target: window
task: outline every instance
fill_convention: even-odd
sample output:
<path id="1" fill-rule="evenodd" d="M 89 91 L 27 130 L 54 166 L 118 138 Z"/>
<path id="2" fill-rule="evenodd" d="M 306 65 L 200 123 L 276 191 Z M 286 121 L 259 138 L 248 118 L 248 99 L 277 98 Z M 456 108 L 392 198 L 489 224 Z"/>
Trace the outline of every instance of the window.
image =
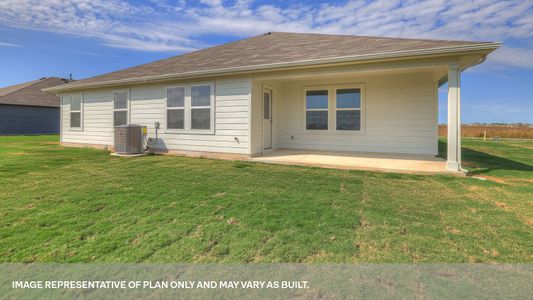
<path id="1" fill-rule="evenodd" d="M 167 129 L 172 130 L 176 130 L 182 132 L 188 132 L 211 133 L 213 130 L 214 105 L 213 92 L 213 87 L 209 84 L 199 84 L 197 85 L 191 85 L 172 87 L 167 88 Z"/>
<path id="2" fill-rule="evenodd" d="M 328 90 L 307 90 L 306 93 L 306 130 L 328 130 L 328 109 L 329 103 Z"/>
<path id="3" fill-rule="evenodd" d="M 336 130 L 347 130 L 356 131 L 361 130 L 361 90 L 358 88 L 348 88 L 344 89 L 336 89 Z"/>
<path id="4" fill-rule="evenodd" d="M 185 87 L 173 87 L 167 89 L 167 129 L 184 129 L 185 121 L 184 119 L 185 115 Z"/>
<path id="5" fill-rule="evenodd" d="M 82 98 L 80 94 L 76 95 L 74 95 L 70 96 L 70 128 L 74 128 L 81 129 L 81 122 L 82 118 L 81 114 L 82 108 Z"/>
<path id="6" fill-rule="evenodd" d="M 127 90 L 122 92 L 115 92 L 114 95 L 114 126 L 118 126 L 123 125 L 128 123 L 128 94 Z"/>
<path id="7" fill-rule="evenodd" d="M 364 84 L 339 84 L 337 85 L 325 85 L 305 87 L 303 91 L 305 108 L 305 119 L 302 125 L 308 131 L 335 133 L 364 134 L 364 119 L 365 96 Z"/>
<path id="8" fill-rule="evenodd" d="M 207 85 L 203 85 L 199 86 L 191 86 L 191 130 L 198 129 L 209 130 L 211 123 L 211 86 Z"/>
<path id="9" fill-rule="evenodd" d="M 270 99 L 271 92 L 266 92 L 265 90 L 264 95 L 263 103 L 264 105 L 263 112 L 264 116 L 264 120 L 270 120 Z"/>

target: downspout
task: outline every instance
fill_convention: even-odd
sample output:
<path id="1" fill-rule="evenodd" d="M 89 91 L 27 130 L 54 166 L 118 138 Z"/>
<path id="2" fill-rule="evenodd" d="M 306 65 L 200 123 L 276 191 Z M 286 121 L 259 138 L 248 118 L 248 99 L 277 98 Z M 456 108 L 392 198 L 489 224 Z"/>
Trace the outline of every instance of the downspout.
<path id="1" fill-rule="evenodd" d="M 60 141 L 60 145 L 62 142 L 62 136 L 63 118 L 63 102 L 62 93 L 59 93 L 59 92 L 55 95 L 59 97 L 59 129 Z"/>
<path id="2" fill-rule="evenodd" d="M 478 61 L 471 65 L 463 68 L 459 70 L 461 71 L 459 72 L 462 72 L 469 68 L 473 67 L 480 64 L 484 63 L 486 60 L 487 55 L 483 55 Z"/>

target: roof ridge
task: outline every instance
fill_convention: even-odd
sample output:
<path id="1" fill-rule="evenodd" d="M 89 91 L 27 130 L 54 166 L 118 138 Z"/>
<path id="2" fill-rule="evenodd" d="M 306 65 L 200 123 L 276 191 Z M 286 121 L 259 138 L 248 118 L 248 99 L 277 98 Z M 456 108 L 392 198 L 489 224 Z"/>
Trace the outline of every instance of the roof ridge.
<path id="1" fill-rule="evenodd" d="M 308 32 L 292 32 L 276 31 L 272 31 L 264 34 L 264 35 L 271 34 L 291 34 L 314 35 L 332 36 L 347 37 L 358 37 L 378 39 L 404 40 L 407 41 L 417 41 L 450 42 L 457 42 L 474 43 L 472 44 L 479 43 L 490 43 L 492 42 L 484 41 L 458 40 L 454 39 L 443 39 L 421 38 L 409 38 L 401 37 L 379 36 L 362 35 L 348 34 L 330 34 L 326 33 Z"/>

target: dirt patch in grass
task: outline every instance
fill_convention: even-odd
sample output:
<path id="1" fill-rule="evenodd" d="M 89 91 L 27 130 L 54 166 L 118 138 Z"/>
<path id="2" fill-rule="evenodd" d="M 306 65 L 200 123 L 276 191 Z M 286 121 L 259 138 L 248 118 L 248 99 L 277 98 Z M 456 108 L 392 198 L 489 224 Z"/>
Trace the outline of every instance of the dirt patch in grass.
<path id="1" fill-rule="evenodd" d="M 447 227 L 446 230 L 446 232 L 451 233 L 455 235 L 458 235 L 462 233 L 461 230 L 449 227 Z"/>
<path id="2" fill-rule="evenodd" d="M 7 155 L 17 156 L 21 156 L 29 154 L 26 152 L 9 152 L 11 153 L 7 153 Z"/>
<path id="3" fill-rule="evenodd" d="M 239 224 L 239 220 L 237 218 L 231 217 L 231 218 L 227 220 L 227 223 L 231 225 L 235 225 Z"/>
<path id="4" fill-rule="evenodd" d="M 310 263 L 315 262 L 321 262 L 328 261 L 326 260 L 333 255 L 330 254 L 323 250 L 322 250 L 307 256 L 304 260 L 304 262 Z"/>
<path id="5" fill-rule="evenodd" d="M 474 177 L 484 178 L 484 179 L 499 183 L 503 183 L 502 184 L 506 182 L 506 179 L 492 176 L 484 175 L 478 175 Z"/>
<path id="6" fill-rule="evenodd" d="M 512 207 L 502 202 L 495 202 L 496 206 L 498 207 L 506 210 L 510 210 Z"/>

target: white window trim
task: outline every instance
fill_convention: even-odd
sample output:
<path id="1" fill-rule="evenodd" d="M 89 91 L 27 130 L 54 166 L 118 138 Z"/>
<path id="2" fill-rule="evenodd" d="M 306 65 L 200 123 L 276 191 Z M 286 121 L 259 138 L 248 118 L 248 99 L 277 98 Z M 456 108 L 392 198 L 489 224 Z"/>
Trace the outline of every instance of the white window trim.
<path id="1" fill-rule="evenodd" d="M 366 111 L 365 107 L 366 103 L 366 98 L 365 83 L 355 83 L 351 84 L 338 84 L 326 85 L 304 86 L 302 90 L 303 108 L 303 120 L 302 124 L 304 133 L 322 135 L 326 134 L 347 135 L 352 135 L 354 136 L 366 134 Z M 361 111 L 360 118 L 361 125 L 360 130 L 336 130 L 336 114 L 337 110 L 356 110 L 351 108 L 345 109 L 343 108 L 337 109 L 336 104 L 336 91 L 339 89 L 351 89 L 349 88 L 360 89 L 361 94 L 360 97 L 361 103 L 359 111 Z M 328 130 L 310 130 L 306 128 L 306 92 L 316 90 L 325 90 L 328 89 Z"/>
<path id="2" fill-rule="evenodd" d="M 74 131 L 83 131 L 83 118 L 84 112 L 83 114 L 84 108 L 84 97 L 83 93 L 79 93 L 75 94 L 70 94 L 68 97 L 69 118 L 69 124 L 68 122 L 69 128 L 69 130 Z M 71 124 L 71 113 L 74 112 L 79 112 L 80 114 L 80 127 L 72 127 Z M 73 95 L 74 96 L 79 96 L 80 98 L 80 110 L 73 111 L 71 108 L 71 103 Z"/>
<path id="3" fill-rule="evenodd" d="M 304 101 L 304 130 L 307 132 L 312 132 L 321 133 L 328 132 L 331 128 L 331 90 L 329 86 L 311 86 L 313 87 L 308 87 L 304 88 L 303 95 Z M 307 92 L 310 91 L 324 91 L 322 90 L 326 90 L 328 94 L 328 105 L 327 109 L 307 109 Z M 326 129 L 307 129 L 307 111 L 327 111 L 328 119 L 328 128 Z"/>
<path id="4" fill-rule="evenodd" d="M 114 118 L 114 113 L 117 111 L 126 111 L 126 124 L 130 124 L 130 90 L 128 89 L 123 89 L 119 90 L 113 90 L 112 93 L 112 126 L 114 130 L 115 125 Z M 114 104 L 115 99 L 115 95 L 116 93 L 120 93 L 122 92 L 126 92 L 127 94 L 127 104 L 125 109 L 115 109 Z"/>
<path id="5" fill-rule="evenodd" d="M 197 82 L 193 83 L 188 83 L 166 86 L 164 90 L 165 104 L 165 133 L 186 134 L 198 134 L 211 135 L 215 133 L 215 86 L 214 82 Z M 168 88 L 183 87 L 185 88 L 184 115 L 184 129 L 168 129 L 168 109 L 180 109 L 182 108 L 168 107 Z M 204 86 L 206 85 L 210 86 L 210 106 L 196 106 L 192 108 L 192 97 L 191 88 L 194 86 Z M 210 108 L 210 129 L 192 129 L 192 110 L 195 109 L 201 109 Z"/>

